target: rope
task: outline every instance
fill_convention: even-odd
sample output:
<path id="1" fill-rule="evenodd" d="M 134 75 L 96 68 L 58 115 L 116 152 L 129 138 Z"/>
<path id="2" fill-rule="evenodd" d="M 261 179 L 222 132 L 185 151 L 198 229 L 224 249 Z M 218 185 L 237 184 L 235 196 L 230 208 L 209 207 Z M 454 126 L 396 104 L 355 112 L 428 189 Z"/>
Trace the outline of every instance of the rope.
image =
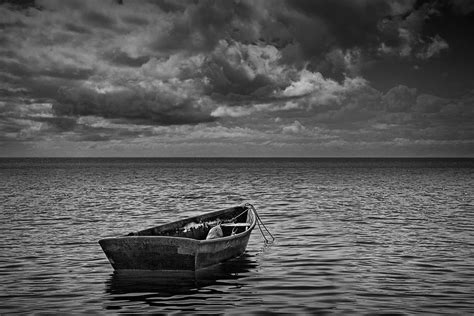
<path id="1" fill-rule="evenodd" d="M 243 212 L 234 217 L 229 220 L 226 220 L 226 222 L 233 222 L 239 217 L 245 213 L 249 211 L 247 210 L 246 208 Z M 247 206 L 246 204 L 245 206 Z"/>
<path id="2" fill-rule="evenodd" d="M 269 243 L 268 239 L 267 239 L 262 230 L 260 224 L 258 220 L 257 221 L 258 227 L 260 231 L 262 236 L 264 239 L 266 244 Z"/>
<path id="3" fill-rule="evenodd" d="M 255 208 L 252 204 L 248 203 L 244 205 L 247 208 L 251 208 L 254 212 L 256 214 L 257 222 L 259 229 L 265 241 L 265 243 L 268 243 L 269 241 L 266 237 L 260 225 L 261 224 L 272 239 L 273 242 L 275 239 L 273 235 L 271 233 L 267 228 L 261 219 Z"/>

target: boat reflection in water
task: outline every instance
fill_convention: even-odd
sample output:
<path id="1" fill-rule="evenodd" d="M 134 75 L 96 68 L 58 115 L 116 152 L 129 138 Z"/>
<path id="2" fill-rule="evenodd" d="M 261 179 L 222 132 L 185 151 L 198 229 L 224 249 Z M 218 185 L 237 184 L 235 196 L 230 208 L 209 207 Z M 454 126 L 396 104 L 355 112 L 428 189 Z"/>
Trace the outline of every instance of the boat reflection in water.
<path id="1" fill-rule="evenodd" d="M 258 265 L 254 256 L 246 253 L 241 256 L 211 267 L 193 271 L 114 271 L 106 283 L 106 291 L 111 297 L 105 309 L 118 309 L 126 311 L 140 303 L 146 303 L 150 306 L 160 307 L 163 311 L 176 309 L 182 311 L 186 310 L 190 311 L 200 304 L 207 304 L 203 302 L 216 294 L 221 298 L 224 293 L 247 287 L 242 280 L 253 273 Z"/>

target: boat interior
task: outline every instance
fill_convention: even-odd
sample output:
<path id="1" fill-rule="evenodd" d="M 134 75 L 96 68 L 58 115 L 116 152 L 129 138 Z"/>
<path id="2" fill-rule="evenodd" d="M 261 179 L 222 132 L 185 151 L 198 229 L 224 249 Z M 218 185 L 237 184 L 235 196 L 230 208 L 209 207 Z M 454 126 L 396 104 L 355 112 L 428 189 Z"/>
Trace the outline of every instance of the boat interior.
<path id="1" fill-rule="evenodd" d="M 251 225 L 253 215 L 245 207 L 236 207 L 233 211 L 220 214 L 210 217 L 205 215 L 179 221 L 163 225 L 140 231 L 131 233 L 127 236 L 164 236 L 188 238 L 199 240 L 213 239 L 220 237 L 225 237 L 241 233 L 248 229 Z M 216 230 L 219 234 L 215 234 Z"/>

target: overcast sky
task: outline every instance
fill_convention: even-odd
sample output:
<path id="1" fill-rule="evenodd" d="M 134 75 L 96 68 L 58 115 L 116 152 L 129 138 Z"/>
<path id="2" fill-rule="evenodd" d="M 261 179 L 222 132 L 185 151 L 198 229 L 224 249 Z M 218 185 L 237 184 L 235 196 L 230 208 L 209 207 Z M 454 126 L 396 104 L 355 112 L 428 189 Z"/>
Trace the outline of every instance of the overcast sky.
<path id="1" fill-rule="evenodd" d="M 42 0 L 38 1 L 0 1 L 0 156 L 369 156 L 474 156 L 474 0 L 432 1 L 323 0 L 293 1 L 200 1 L 130 1 L 96 1 Z"/>

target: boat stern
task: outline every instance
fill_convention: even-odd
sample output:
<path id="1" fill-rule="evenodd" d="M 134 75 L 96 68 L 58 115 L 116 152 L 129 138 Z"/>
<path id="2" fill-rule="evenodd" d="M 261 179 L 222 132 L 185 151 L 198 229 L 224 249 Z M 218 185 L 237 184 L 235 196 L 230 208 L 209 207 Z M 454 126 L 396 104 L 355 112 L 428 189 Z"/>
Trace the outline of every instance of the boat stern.
<path id="1" fill-rule="evenodd" d="M 156 236 L 129 236 L 131 237 L 109 238 L 100 240 L 99 243 L 111 264 L 115 270 L 195 270 L 195 256 L 198 248 L 199 242 L 196 240 L 181 238 L 175 238 Z"/>

